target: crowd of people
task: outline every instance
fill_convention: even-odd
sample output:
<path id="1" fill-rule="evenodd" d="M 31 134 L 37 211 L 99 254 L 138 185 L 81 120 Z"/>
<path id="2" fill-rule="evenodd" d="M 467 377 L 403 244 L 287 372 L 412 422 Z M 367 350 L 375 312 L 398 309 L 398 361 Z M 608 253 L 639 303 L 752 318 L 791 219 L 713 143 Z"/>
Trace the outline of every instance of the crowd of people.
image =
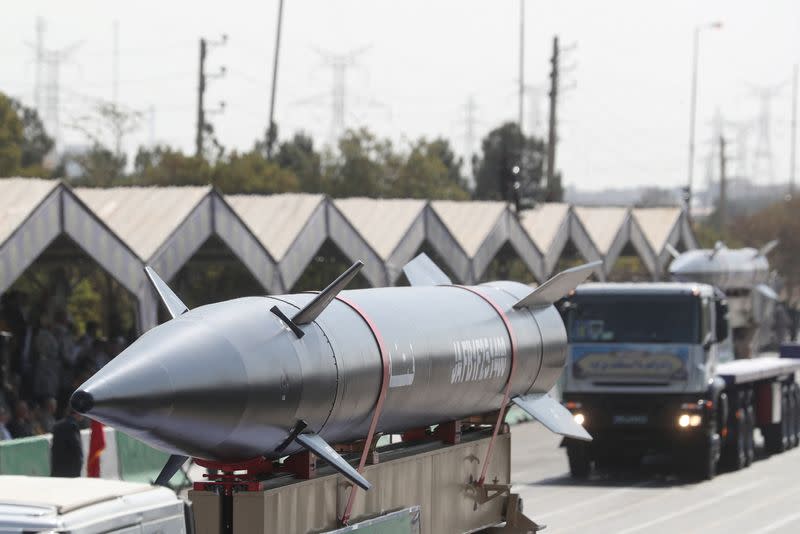
<path id="1" fill-rule="evenodd" d="M 26 294 L 11 290 L 0 297 L 0 440 L 20 438 L 53 432 L 56 422 L 70 416 L 69 397 L 74 390 L 124 349 L 127 341 L 121 337 L 107 339 L 99 335 L 99 326 L 89 320 L 80 334 L 64 308 L 57 308 L 50 313 L 43 313 L 35 318 L 29 317 Z M 88 425 L 88 420 L 80 424 Z"/>

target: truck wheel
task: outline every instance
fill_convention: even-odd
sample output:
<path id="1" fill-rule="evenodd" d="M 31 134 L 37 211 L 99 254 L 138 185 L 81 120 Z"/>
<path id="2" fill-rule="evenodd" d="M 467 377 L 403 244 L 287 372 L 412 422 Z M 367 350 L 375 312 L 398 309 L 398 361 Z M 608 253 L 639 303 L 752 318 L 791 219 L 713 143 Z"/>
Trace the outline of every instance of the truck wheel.
<path id="1" fill-rule="evenodd" d="M 697 461 L 694 473 L 694 478 L 701 481 L 710 480 L 715 477 L 717 470 L 718 458 L 716 448 L 715 450 L 713 439 L 709 438 L 707 441 L 698 452 Z"/>
<path id="2" fill-rule="evenodd" d="M 745 418 L 746 426 L 745 424 L 746 456 L 745 466 L 750 466 L 755 459 L 755 443 L 754 439 L 755 417 L 754 409 L 749 399 L 745 409 Z"/>
<path id="3" fill-rule="evenodd" d="M 728 438 L 725 448 L 725 466 L 732 471 L 737 471 L 747 466 L 747 455 L 748 441 L 747 436 L 748 424 L 746 412 L 745 408 L 739 408 L 730 421 Z"/>
<path id="4" fill-rule="evenodd" d="M 574 442 L 570 440 L 566 445 L 570 471 L 572 478 L 579 479 L 587 479 L 591 471 L 591 460 L 589 454 L 588 447 L 585 443 L 579 442 Z"/>

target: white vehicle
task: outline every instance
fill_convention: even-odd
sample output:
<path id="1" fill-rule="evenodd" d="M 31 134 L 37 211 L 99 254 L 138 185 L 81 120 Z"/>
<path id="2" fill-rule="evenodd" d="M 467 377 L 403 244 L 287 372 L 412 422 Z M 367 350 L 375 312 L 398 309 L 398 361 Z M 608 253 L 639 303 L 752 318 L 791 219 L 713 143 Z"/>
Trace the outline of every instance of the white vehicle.
<path id="1" fill-rule="evenodd" d="M 123 534 L 143 533 L 176 534 L 192 533 L 193 527 L 190 510 L 175 493 L 166 488 L 114 480 L 87 478 L 59 478 L 16 476 L 0 476 L 0 534 L 41 532 L 45 533 L 66 532 L 74 534 L 106 533 Z"/>

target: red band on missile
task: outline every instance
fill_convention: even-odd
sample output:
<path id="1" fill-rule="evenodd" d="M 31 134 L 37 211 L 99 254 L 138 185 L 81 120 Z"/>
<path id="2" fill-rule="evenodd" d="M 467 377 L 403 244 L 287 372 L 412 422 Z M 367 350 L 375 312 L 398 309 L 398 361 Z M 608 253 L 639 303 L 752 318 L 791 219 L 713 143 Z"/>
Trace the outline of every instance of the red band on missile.
<path id="1" fill-rule="evenodd" d="M 349 307 L 358 314 L 369 328 L 378 346 L 382 364 L 382 380 L 378 399 L 376 403 L 358 468 L 359 474 L 363 471 L 372 443 L 379 418 L 382 411 L 384 402 L 388 392 L 390 367 L 389 354 L 383 339 L 377 327 L 364 310 L 353 302 L 337 294 L 335 298 Z M 345 510 L 341 519 L 342 525 L 347 525 L 349 520 L 358 487 L 354 485 L 350 492 Z"/>
<path id="2" fill-rule="evenodd" d="M 512 381 L 516 367 L 516 359 L 517 347 L 516 340 L 511 323 L 506 314 L 501 307 L 486 295 L 474 288 L 460 285 L 454 285 L 451 287 L 457 287 L 473 293 L 482 299 L 493 308 L 502 321 L 507 331 L 509 337 L 511 350 L 511 364 L 503 398 L 493 432 L 484 461 L 480 477 L 478 481 L 478 485 L 483 485 L 486 475 L 493 448 L 494 443 L 504 416 L 506 408 L 510 399 Z"/>

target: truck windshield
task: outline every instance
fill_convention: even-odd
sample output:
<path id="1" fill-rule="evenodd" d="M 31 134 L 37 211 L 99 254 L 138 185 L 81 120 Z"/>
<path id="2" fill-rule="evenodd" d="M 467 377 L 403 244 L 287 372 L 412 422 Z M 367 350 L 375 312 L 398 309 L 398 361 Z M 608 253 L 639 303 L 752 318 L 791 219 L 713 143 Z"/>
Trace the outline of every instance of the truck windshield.
<path id="1" fill-rule="evenodd" d="M 628 343 L 688 343 L 695 344 L 700 342 L 700 298 L 687 295 L 672 295 L 668 296 L 650 295 L 632 296 L 615 294 L 617 295 L 577 295 L 571 298 L 566 308 L 569 342 L 585 342 Z"/>

